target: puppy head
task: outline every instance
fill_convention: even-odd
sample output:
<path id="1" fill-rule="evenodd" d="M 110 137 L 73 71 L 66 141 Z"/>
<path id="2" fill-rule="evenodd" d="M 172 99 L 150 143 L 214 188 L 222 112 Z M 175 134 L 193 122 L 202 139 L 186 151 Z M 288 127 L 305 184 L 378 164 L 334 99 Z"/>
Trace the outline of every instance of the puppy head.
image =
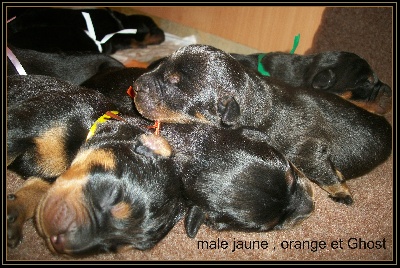
<path id="1" fill-rule="evenodd" d="M 132 36 L 131 47 L 144 47 L 148 45 L 153 45 L 162 43 L 165 39 L 165 35 L 163 30 L 154 22 L 152 18 L 144 15 L 126 15 L 115 11 L 111 12 L 120 20 L 122 25 L 124 29 L 137 29 L 137 33 Z"/>
<path id="2" fill-rule="evenodd" d="M 159 120 L 163 122 L 180 123 L 199 122 L 206 123 L 215 122 L 219 123 L 221 115 L 225 115 L 228 123 L 233 122 L 240 114 L 240 102 L 245 96 L 244 90 L 248 79 L 242 66 L 231 56 L 218 49 L 204 45 L 191 45 L 180 49 L 167 58 L 163 59 L 154 70 L 143 75 L 135 81 L 134 86 L 136 93 L 134 101 L 138 111 L 145 117 L 152 120 Z"/>
<path id="3" fill-rule="evenodd" d="M 219 155 L 218 171 L 212 170 L 213 165 L 209 165 L 209 171 L 201 172 L 196 179 L 190 179 L 185 184 L 185 192 L 191 206 L 185 219 L 185 228 L 189 237 L 194 237 L 202 223 L 218 230 L 259 231 L 267 231 L 275 229 L 289 228 L 309 216 L 314 207 L 313 196 L 310 184 L 281 154 L 264 143 L 256 143 L 250 144 L 249 141 L 245 141 L 247 147 L 240 150 L 227 151 L 224 158 Z"/>
<path id="4" fill-rule="evenodd" d="M 128 245 L 141 250 L 149 249 L 162 239 L 176 223 L 180 219 L 183 209 L 179 191 L 179 182 L 175 181 L 169 170 L 168 157 L 137 153 L 137 147 L 147 146 L 140 142 L 129 144 L 109 140 L 109 146 L 83 148 L 74 160 L 70 168 L 58 178 L 39 204 L 36 219 L 39 232 L 45 239 L 50 249 L 55 252 L 68 255 L 85 255 L 100 252 L 115 251 L 120 246 Z"/>
<path id="5" fill-rule="evenodd" d="M 354 53 L 346 52 L 330 52 L 328 53 L 322 53 L 315 59 L 318 61 L 311 77 L 311 84 L 314 89 L 324 90 L 341 96 L 357 105 L 362 107 L 371 112 L 379 114 L 383 114 L 387 112 L 391 109 L 391 101 L 392 95 L 391 88 L 386 84 L 379 80 L 376 74 L 365 60 Z"/>

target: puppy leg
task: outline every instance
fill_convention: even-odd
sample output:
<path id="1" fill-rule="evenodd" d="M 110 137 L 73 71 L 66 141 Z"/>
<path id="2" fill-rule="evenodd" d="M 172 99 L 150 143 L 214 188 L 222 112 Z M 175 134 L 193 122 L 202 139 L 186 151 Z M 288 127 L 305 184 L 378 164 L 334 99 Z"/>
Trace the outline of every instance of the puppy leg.
<path id="1" fill-rule="evenodd" d="M 323 178 L 319 178 L 314 180 L 322 189 L 329 193 L 329 197 L 336 202 L 341 203 L 348 205 L 352 205 L 353 204 L 353 200 L 352 195 L 345 182 L 337 182 L 331 183 L 332 179 L 330 177 L 329 179 Z M 326 182 L 327 179 L 330 182 Z"/>
<path id="2" fill-rule="evenodd" d="M 343 203 L 350 206 L 353 202 L 352 196 L 345 182 L 345 179 L 341 172 L 336 168 L 334 163 L 331 161 L 332 157 L 329 146 L 325 145 L 329 143 L 327 143 L 318 139 L 311 138 L 293 147 L 296 150 L 291 152 L 289 158 L 308 179 L 319 185 L 323 189 L 329 193 L 329 197 L 336 202 Z"/>
<path id="3" fill-rule="evenodd" d="M 36 208 L 41 198 L 47 191 L 50 187 L 50 183 L 47 182 L 39 178 L 31 177 L 25 183 L 15 194 L 9 194 L 7 197 L 7 245 L 12 248 L 16 247 L 22 240 L 23 234 L 22 235 L 23 226 L 26 221 L 34 216 Z"/>
<path id="4" fill-rule="evenodd" d="M 197 235 L 198 230 L 199 230 L 201 225 L 204 223 L 206 216 L 202 210 L 198 206 L 194 206 L 189 209 L 189 210 L 185 219 L 185 227 L 188 237 L 193 238 Z"/>

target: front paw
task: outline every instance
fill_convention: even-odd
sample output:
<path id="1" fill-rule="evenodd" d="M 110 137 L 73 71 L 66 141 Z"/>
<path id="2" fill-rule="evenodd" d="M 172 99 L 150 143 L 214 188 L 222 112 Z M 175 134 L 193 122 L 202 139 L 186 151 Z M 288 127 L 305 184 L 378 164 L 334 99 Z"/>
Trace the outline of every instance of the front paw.
<path id="1" fill-rule="evenodd" d="M 24 222 L 24 217 L 22 217 L 20 208 L 18 207 L 17 198 L 14 194 L 9 194 L 7 197 L 7 246 L 11 248 L 14 248 L 18 246 L 21 242 L 23 237 L 22 232 L 22 230 Z"/>
<path id="2" fill-rule="evenodd" d="M 43 195 L 47 192 L 51 185 L 50 183 L 43 180 L 35 177 L 30 177 L 24 184 L 15 194 L 9 194 L 7 197 L 7 245 L 12 248 L 17 247 L 21 242 L 23 238 L 23 227 L 26 221 L 34 216 L 38 204 Z"/>
<path id="3" fill-rule="evenodd" d="M 329 185 L 320 185 L 323 189 L 329 193 L 329 197 L 336 202 L 341 203 L 348 205 L 352 205 L 353 203 L 353 199 L 351 194 L 345 182 L 344 181 L 342 182 Z M 340 176 L 341 178 L 344 176 Z"/>

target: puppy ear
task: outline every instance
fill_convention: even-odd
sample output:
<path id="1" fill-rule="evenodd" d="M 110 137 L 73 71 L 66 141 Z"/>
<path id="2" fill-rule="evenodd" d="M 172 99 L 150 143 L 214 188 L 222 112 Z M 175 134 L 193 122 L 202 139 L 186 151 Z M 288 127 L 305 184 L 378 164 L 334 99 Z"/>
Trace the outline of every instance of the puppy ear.
<path id="1" fill-rule="evenodd" d="M 236 124 L 239 118 L 240 114 L 240 106 L 232 96 L 224 96 L 219 99 L 217 109 L 218 107 L 218 113 L 220 114 L 222 123 L 228 126 L 232 126 Z"/>
<path id="2" fill-rule="evenodd" d="M 189 210 L 185 219 L 185 227 L 188 237 L 193 238 L 196 236 L 198 231 L 200 227 L 204 222 L 205 218 L 205 215 L 201 209 L 197 206 L 192 206 Z"/>
<path id="3" fill-rule="evenodd" d="M 312 87 L 315 89 L 323 89 L 325 90 L 333 86 L 336 81 L 336 76 L 332 69 L 327 69 L 320 72 L 316 75 L 314 77 L 312 83 Z"/>
<path id="4" fill-rule="evenodd" d="M 159 135 L 151 134 L 141 134 L 143 135 L 139 136 L 138 141 L 136 144 L 134 149 L 136 153 L 151 157 L 151 156 L 158 155 L 165 157 L 170 157 L 172 154 L 172 150 L 169 144 L 165 138 Z"/>

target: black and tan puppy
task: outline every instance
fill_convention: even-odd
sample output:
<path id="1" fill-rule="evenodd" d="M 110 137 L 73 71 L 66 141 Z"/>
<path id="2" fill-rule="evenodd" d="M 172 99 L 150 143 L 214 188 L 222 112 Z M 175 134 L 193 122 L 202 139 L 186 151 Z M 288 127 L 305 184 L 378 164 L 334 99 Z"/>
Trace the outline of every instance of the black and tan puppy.
<path id="1" fill-rule="evenodd" d="M 51 182 L 58 176 L 67 169 L 79 148 L 85 140 L 87 131 L 96 119 L 104 113 L 104 109 L 114 110 L 115 106 L 103 96 L 97 92 L 68 84 L 58 79 L 41 76 L 25 76 L 15 75 L 7 78 L 7 168 L 16 172 L 25 178 L 36 177 L 47 180 Z M 12 247 L 16 247 L 22 238 L 22 227 L 25 221 L 34 215 L 34 210 L 41 197 L 50 185 L 38 179 L 35 183 L 30 182 L 27 189 L 37 194 L 25 194 L 24 190 L 16 195 L 10 195 L 8 200 L 7 227 L 8 239 L 7 244 Z"/>
<path id="2" fill-rule="evenodd" d="M 110 56 L 111 55 L 101 54 L 97 52 L 83 51 L 69 51 L 58 53 L 42 52 L 30 49 L 21 49 L 8 44 L 8 48 L 15 57 L 15 58 L 11 55 L 12 62 L 8 56 L 7 61 L 7 75 L 11 75 L 20 74 L 18 62 L 24 70 L 26 74 L 35 75 L 45 75 L 61 79 L 72 83 L 78 85 L 89 79 L 93 76 L 108 71 L 122 69 L 126 67 L 123 64 Z"/>
<path id="3" fill-rule="evenodd" d="M 24 220 L 34 215 L 37 206 L 36 221 L 39 232 L 46 240 L 50 249 L 61 254 L 74 255 L 116 250 L 119 246 L 128 245 L 142 250 L 150 248 L 160 241 L 183 215 L 183 203 L 180 196 L 180 181 L 170 174 L 171 163 L 168 157 L 170 152 L 157 152 L 153 145 L 147 154 L 139 153 L 146 147 L 141 140 L 141 136 L 149 131 L 147 127 L 148 121 L 142 119 L 132 122 L 120 121 L 111 119 L 106 121 L 103 114 L 116 107 L 100 92 L 75 86 L 51 77 L 29 76 L 8 76 L 7 158 L 7 163 L 9 168 L 25 177 L 30 177 L 26 185 L 14 194 L 9 195 L 7 202 L 7 220 L 8 246 L 15 247 L 21 239 Z M 56 180 L 52 183 L 46 183 L 41 179 Z M 89 129 L 92 136 L 88 136 Z"/>
<path id="4" fill-rule="evenodd" d="M 387 159 L 391 153 L 392 137 L 391 125 L 382 117 L 369 112 L 335 95 L 324 92 L 290 87 L 268 77 L 264 77 L 245 67 L 230 55 L 213 47 L 204 45 L 191 45 L 178 50 L 162 62 L 156 69 L 143 75 L 135 81 L 134 86 L 136 91 L 135 104 L 138 111 L 146 118 L 163 122 L 184 123 L 199 122 L 232 128 L 245 127 L 248 131 L 248 136 L 253 139 L 266 141 L 282 153 L 311 180 L 328 192 L 330 197 L 335 201 L 351 204 L 353 199 L 345 180 L 365 174 Z"/>
<path id="5" fill-rule="evenodd" d="M 146 140 L 142 140 L 142 135 L 146 133 L 148 121 L 128 119 L 124 121 L 107 122 L 99 126 L 94 136 L 82 146 L 68 169 L 58 177 L 39 204 L 36 216 L 36 222 L 40 235 L 44 237 L 50 249 L 63 254 L 73 255 L 112 251 L 127 245 L 137 249 L 144 250 L 152 248 L 168 233 L 181 218 L 184 212 L 184 204 L 181 195 L 182 188 L 179 178 L 172 176 L 173 172 L 168 149 L 158 153 L 153 144 L 148 150 Z"/>
<path id="6" fill-rule="evenodd" d="M 7 9 L 9 20 L 15 13 L 15 18 L 7 24 L 8 35 L 7 38 L 7 43 L 17 47 L 31 49 L 44 52 L 77 51 L 92 51 L 110 54 L 122 49 L 133 48 L 162 43 L 165 38 L 164 31 L 158 27 L 150 17 L 141 15 L 126 15 L 119 12 L 108 9 L 79 9 L 32 7 L 27 8 L 19 7 L 8 7 Z M 91 22 L 95 36 L 89 36 L 85 31 L 90 32 L 90 27 L 81 12 L 89 13 Z M 111 37 L 100 44 L 95 43 L 94 38 L 99 42 L 106 36 L 113 33 L 117 33 Z M 130 29 L 136 29 L 137 33 L 118 33 L 117 32 Z"/>
<path id="7" fill-rule="evenodd" d="M 89 128 L 105 111 L 117 109 L 115 105 L 103 95 L 96 91 L 79 87 L 55 78 L 38 75 L 16 75 L 7 77 L 7 164 L 10 169 L 16 167 L 16 171 L 23 176 L 36 176 L 46 179 L 53 179 L 66 169 L 74 157 L 76 152 L 84 142 Z M 54 152 L 49 159 L 40 157 L 50 155 L 45 151 L 50 149 Z"/>
<path id="8" fill-rule="evenodd" d="M 108 55 L 91 52 L 74 52 L 52 53 L 45 53 L 33 50 L 14 47 L 10 46 L 9 48 L 18 60 L 28 75 L 43 75 L 56 78 L 78 85 L 93 89 L 102 93 L 111 99 L 119 110 L 123 109 L 125 113 L 135 109 L 132 100 L 127 93 L 128 88 L 132 85 L 134 80 L 142 74 L 148 71 L 148 68 L 126 67 L 120 62 Z M 19 64 L 14 65 L 8 57 L 7 72 L 8 75 L 15 75 L 19 73 L 17 70 Z"/>
<path id="9" fill-rule="evenodd" d="M 265 142 L 256 141 L 243 136 L 243 129 L 230 130 L 202 124 L 161 124 L 161 136 L 165 138 L 171 146 L 173 151 L 172 158 L 178 177 L 182 178 L 187 205 L 189 209 L 185 221 L 186 232 L 189 237 L 194 237 L 203 223 L 217 230 L 256 231 L 268 231 L 292 227 L 310 215 L 314 207 L 311 187 L 308 180 L 294 168 L 284 156 Z"/>
<path id="10" fill-rule="evenodd" d="M 309 55 L 302 55 L 280 52 L 275 52 L 263 54 L 252 54 L 248 55 L 236 54 L 230 54 L 244 65 L 261 72 L 268 72 L 270 76 L 283 82 L 291 86 L 320 90 L 336 94 L 369 111 L 379 114 L 385 114 L 391 110 L 392 96 L 391 88 L 386 84 L 381 81 L 366 60 L 354 53 L 342 51 L 328 51 Z"/>

